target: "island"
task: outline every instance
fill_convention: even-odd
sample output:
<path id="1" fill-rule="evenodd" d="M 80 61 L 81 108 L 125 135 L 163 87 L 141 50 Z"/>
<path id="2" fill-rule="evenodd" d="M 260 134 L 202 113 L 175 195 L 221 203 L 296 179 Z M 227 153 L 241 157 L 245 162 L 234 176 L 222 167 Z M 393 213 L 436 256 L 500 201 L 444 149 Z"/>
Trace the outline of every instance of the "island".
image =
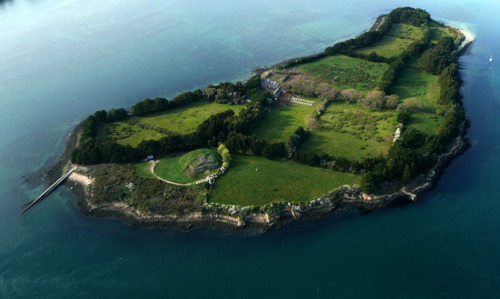
<path id="1" fill-rule="evenodd" d="M 436 21 L 424 10 L 402 6 L 378 18 L 372 28 L 359 36 L 336 44 L 315 55 L 290 60 L 271 67 L 257 70 L 246 82 L 226 82 L 183 93 L 170 100 L 164 98 L 146 99 L 127 109 L 99 110 L 84 120 L 72 133 L 57 172 L 74 169 L 67 184 L 77 184 L 83 188 L 72 188 L 79 196 L 78 204 L 83 215 L 119 218 L 134 226 L 146 227 L 207 228 L 236 230 L 249 229 L 268 231 L 292 222 L 315 219 L 352 210 L 369 211 L 398 203 L 415 201 L 434 185 L 445 165 L 469 146 L 466 137 L 467 120 L 460 93 L 461 80 L 457 59 L 472 41 L 470 34 Z"/>

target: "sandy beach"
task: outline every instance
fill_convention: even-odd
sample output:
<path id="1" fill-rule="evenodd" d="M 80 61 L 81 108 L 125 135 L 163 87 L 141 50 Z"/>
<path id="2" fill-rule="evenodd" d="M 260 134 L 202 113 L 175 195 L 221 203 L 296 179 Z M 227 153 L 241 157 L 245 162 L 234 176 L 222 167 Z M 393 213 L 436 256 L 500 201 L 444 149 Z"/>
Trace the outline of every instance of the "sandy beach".
<path id="1" fill-rule="evenodd" d="M 81 174 L 74 172 L 68 177 L 68 180 L 81 184 L 85 188 L 92 184 L 93 182 L 91 178 L 82 174 Z"/>
<path id="2" fill-rule="evenodd" d="M 461 45 L 460 45 L 458 50 L 460 50 L 468 44 L 472 42 L 474 40 L 474 36 L 469 32 L 465 30 L 459 28 L 455 28 L 458 30 L 463 34 L 465 38 Z"/>

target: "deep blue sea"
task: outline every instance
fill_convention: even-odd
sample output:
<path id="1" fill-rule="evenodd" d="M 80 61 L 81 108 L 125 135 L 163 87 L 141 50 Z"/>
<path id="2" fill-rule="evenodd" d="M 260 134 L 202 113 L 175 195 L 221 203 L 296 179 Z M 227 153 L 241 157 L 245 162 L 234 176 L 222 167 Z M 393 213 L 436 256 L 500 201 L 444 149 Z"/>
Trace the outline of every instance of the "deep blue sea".
<path id="1" fill-rule="evenodd" d="M 500 1 L 410 1 L 404 0 L 354 1 L 174 0 L 121 1 L 99 0 L 9 0 L 0 6 L 0 298 L 279 298 L 500 298 L 500 34 Z M 246 79 L 255 67 L 317 52 L 339 40 L 355 36 L 369 28 L 377 16 L 400 5 L 424 8 L 435 18 L 468 29 L 477 37 L 468 54 L 461 58 L 464 102 L 472 125 L 469 132 L 472 147 L 446 169 L 436 188 L 415 204 L 381 210 L 365 215 L 353 214 L 293 225 L 268 234 L 203 231 L 185 232 L 132 228 L 116 220 L 81 217 L 75 205 L 75 196 L 65 187 L 59 189 L 25 215 L 20 215 L 19 204 L 33 199 L 46 187 L 46 183 L 25 182 L 23 177 L 46 168 L 60 156 L 71 128 L 95 110 L 130 106 L 145 97 L 174 96 L 180 92 L 223 81 Z"/>

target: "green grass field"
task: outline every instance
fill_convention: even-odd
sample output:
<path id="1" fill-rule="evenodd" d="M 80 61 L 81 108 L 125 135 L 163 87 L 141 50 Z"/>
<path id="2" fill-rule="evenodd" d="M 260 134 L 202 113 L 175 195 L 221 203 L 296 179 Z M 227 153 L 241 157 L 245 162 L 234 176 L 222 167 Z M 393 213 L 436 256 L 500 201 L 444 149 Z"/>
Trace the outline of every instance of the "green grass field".
<path id="1" fill-rule="evenodd" d="M 185 170 L 191 161 L 200 155 L 205 154 L 211 154 L 215 156 L 220 163 L 220 156 L 218 152 L 212 149 L 199 149 L 178 156 L 169 158 L 161 159 L 155 167 L 154 172 L 160 177 L 164 179 L 178 183 L 191 183 L 196 181 L 205 177 L 210 173 L 212 173 L 217 170 L 213 170 L 208 173 L 200 173 L 191 177 Z"/>
<path id="2" fill-rule="evenodd" d="M 303 105 L 295 104 L 294 104 L 272 109 L 271 112 L 266 112 L 264 119 L 258 122 L 257 126 L 252 131 L 250 135 L 255 134 L 256 136 L 269 142 L 287 142 L 293 134 L 300 126 L 305 127 L 305 116 L 316 112 L 315 108 Z"/>
<path id="3" fill-rule="evenodd" d="M 358 184 L 361 176 L 338 172 L 331 170 L 308 166 L 288 161 L 274 161 L 252 156 L 233 155 L 233 161 L 226 174 L 218 178 L 214 186 L 210 200 L 217 203 L 241 205 L 245 206 L 252 205 L 261 205 L 270 203 L 286 201 L 295 202 L 307 202 L 324 195 L 345 184 Z"/>
<path id="4" fill-rule="evenodd" d="M 354 88 L 366 92 L 374 89 L 380 82 L 382 76 L 389 66 L 384 63 L 374 63 L 366 60 L 340 55 L 334 55 L 309 63 L 304 64 L 297 66 L 299 70 L 311 76 L 318 81 L 333 84 L 339 89 L 345 89 Z"/>
<path id="5" fill-rule="evenodd" d="M 419 40 L 423 37 L 423 33 L 421 28 L 406 24 L 393 24 L 391 28 L 391 30 L 388 35 L 398 37 L 398 38 L 409 39 L 416 41 Z"/>
<path id="6" fill-rule="evenodd" d="M 374 52 L 381 56 L 388 58 L 400 55 L 403 51 L 407 49 L 410 44 L 422 38 L 423 34 L 420 28 L 405 24 L 393 24 L 390 32 L 386 35 L 378 42 L 372 45 L 373 46 L 366 47 L 357 51 L 358 53 L 369 54 L 372 52 Z"/>
<path id="7" fill-rule="evenodd" d="M 138 163 L 134 165 L 134 171 L 135 175 L 136 175 L 143 178 L 151 178 L 156 179 L 156 178 L 150 170 L 151 164 L 151 162 L 145 162 L 143 163 Z"/>
<path id="8" fill-rule="evenodd" d="M 108 123 L 98 128 L 97 137 L 102 140 L 111 140 L 115 141 L 120 144 L 125 145 L 130 145 L 135 148 L 138 144 L 144 140 L 156 140 L 160 139 L 166 135 L 153 130 L 145 129 L 135 124 L 132 124 L 127 121 L 122 121 L 120 122 Z"/>
<path id="9" fill-rule="evenodd" d="M 298 149 L 313 151 L 319 153 L 323 152 L 336 157 L 343 157 L 353 160 L 359 160 L 363 158 L 373 158 L 381 155 L 386 155 L 392 144 L 393 135 L 396 128 L 395 114 L 397 112 L 393 110 L 377 112 L 352 104 L 350 105 L 338 102 L 332 104 L 327 108 L 326 113 L 322 115 L 318 127 L 312 130 L 311 135 Z"/>
<path id="10" fill-rule="evenodd" d="M 439 96 L 440 89 L 438 83 L 438 76 L 433 75 L 416 69 L 415 68 L 405 67 L 401 73 L 396 83 L 391 90 L 393 94 L 397 94 L 402 101 L 407 98 L 414 97 L 418 97 L 423 101 L 426 111 L 434 111 L 440 107 L 437 103 Z"/>
<path id="11" fill-rule="evenodd" d="M 179 108 L 156 114 L 150 116 L 138 117 L 133 117 L 129 120 L 111 123 L 106 124 L 99 128 L 97 136 L 103 140 L 112 140 L 124 145 L 130 145 L 135 147 L 144 140 L 156 140 L 160 139 L 166 135 L 160 131 L 153 129 L 152 126 L 162 129 L 181 134 L 191 133 L 195 131 L 197 127 L 212 115 L 218 113 L 231 109 L 237 113 L 243 109 L 244 106 L 219 104 L 214 102 L 200 101 Z"/>
<path id="12" fill-rule="evenodd" d="M 408 123 L 406 127 L 422 131 L 430 135 L 436 134 L 440 127 L 444 123 L 445 117 L 437 114 L 420 112 L 412 113 L 412 114 Z"/>
<path id="13" fill-rule="evenodd" d="M 231 109 L 237 113 L 243 109 L 244 106 L 220 104 L 214 102 L 200 101 L 199 102 L 195 102 L 185 106 L 154 115 L 134 118 L 136 120 L 145 124 L 151 125 L 181 134 L 191 133 L 195 131 L 197 127 L 212 115 Z"/>

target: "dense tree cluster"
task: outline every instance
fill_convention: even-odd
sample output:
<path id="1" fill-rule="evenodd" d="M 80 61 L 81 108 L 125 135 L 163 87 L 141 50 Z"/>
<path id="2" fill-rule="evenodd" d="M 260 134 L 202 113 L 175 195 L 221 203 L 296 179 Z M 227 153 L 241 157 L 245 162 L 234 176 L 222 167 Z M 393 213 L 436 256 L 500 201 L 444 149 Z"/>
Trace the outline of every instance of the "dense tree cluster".
<path id="1" fill-rule="evenodd" d="M 96 112 L 88 117 L 83 123 L 81 139 L 82 141 L 87 139 L 96 137 L 97 131 L 98 126 L 103 124 L 107 122 L 119 121 L 127 118 L 127 111 L 123 108 L 118 109 L 113 109 L 109 111 L 101 110 Z"/>
<path id="2" fill-rule="evenodd" d="M 249 136 L 234 132 L 231 132 L 228 137 L 226 143 L 227 146 L 232 153 L 236 153 L 248 155 L 261 156 L 266 158 L 275 159 L 281 159 L 286 157 L 287 152 L 287 148 L 284 142 L 279 142 L 269 143 L 264 140 L 260 139 L 255 136 Z"/>
<path id="3" fill-rule="evenodd" d="M 460 101 L 460 94 L 459 90 L 462 83 L 460 75 L 458 65 L 453 64 L 443 69 L 439 78 L 440 94 L 438 103 L 442 105 L 448 105 L 452 103 L 456 103 Z"/>
<path id="4" fill-rule="evenodd" d="M 405 65 L 406 56 L 402 56 L 404 57 L 399 57 L 391 62 L 387 71 L 383 74 L 381 82 L 379 86 L 380 90 L 385 91 L 383 92 L 389 93 L 390 90 L 397 80 L 398 77 L 403 69 Z"/>
<path id="5" fill-rule="evenodd" d="M 418 27 L 427 23 L 431 20 L 430 14 L 424 10 L 420 9 L 416 9 L 411 7 L 400 7 L 402 8 L 397 8 L 391 11 L 391 12 L 388 16 L 390 17 L 392 22 L 397 23 L 403 23 L 411 25 Z"/>
<path id="6" fill-rule="evenodd" d="M 136 151 L 130 146 L 124 146 L 114 142 L 104 142 L 96 138 L 90 138 L 81 142 L 81 145 L 72 152 L 71 159 L 72 163 L 81 164 L 97 164 L 106 162 L 117 163 L 125 163 L 131 161 L 138 160 L 139 158 Z"/>
<path id="7" fill-rule="evenodd" d="M 172 100 L 168 100 L 164 98 L 156 98 L 152 100 L 148 98 L 134 105 L 131 110 L 132 114 L 136 116 L 148 114 L 167 110 L 179 107 L 187 104 L 205 99 L 205 97 L 200 89 L 190 92 L 184 92 L 177 96 Z"/>
<path id="8" fill-rule="evenodd" d="M 208 85 L 203 92 L 209 101 L 214 101 L 218 103 L 225 104 L 243 104 L 243 97 L 245 94 L 245 88 L 241 81 L 234 84 L 231 82 L 222 82 L 216 86 L 212 85 Z"/>
<path id="9" fill-rule="evenodd" d="M 451 62 L 451 54 L 455 48 L 453 39 L 450 37 L 442 37 L 434 47 L 429 49 L 424 52 L 418 62 L 418 67 L 423 70 L 432 74 L 439 75 Z"/>

